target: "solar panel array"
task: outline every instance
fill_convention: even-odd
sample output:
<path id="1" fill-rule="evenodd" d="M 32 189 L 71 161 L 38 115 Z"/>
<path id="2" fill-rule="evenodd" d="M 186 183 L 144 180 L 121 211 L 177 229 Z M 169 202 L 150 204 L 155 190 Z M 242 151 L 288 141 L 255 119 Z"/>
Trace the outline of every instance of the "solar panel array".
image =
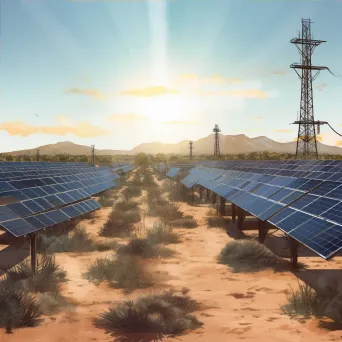
<path id="1" fill-rule="evenodd" d="M 190 171 L 188 176 L 183 179 L 182 183 L 188 188 L 199 185 L 209 189 L 262 220 L 269 222 L 309 248 L 322 257 L 328 259 L 337 254 L 342 249 L 342 162 L 334 160 L 313 161 L 289 160 L 287 161 L 224 161 L 214 162 L 206 161 Z"/>
<path id="2" fill-rule="evenodd" d="M 112 167 L 113 171 L 116 172 L 121 171 L 126 174 L 127 173 L 135 168 L 134 167 L 132 164 L 113 164 Z"/>
<path id="3" fill-rule="evenodd" d="M 171 168 L 170 168 L 167 174 L 168 177 L 175 177 L 181 170 L 181 168 L 175 167 Z"/>
<path id="4" fill-rule="evenodd" d="M 15 237 L 19 237 L 69 220 L 100 208 L 100 205 L 90 197 L 115 186 L 115 179 L 119 178 L 118 174 L 113 173 L 111 168 L 89 166 L 83 163 L 43 163 L 39 162 L 21 163 L 22 162 L 0 163 L 0 201 L 10 203 L 5 205 L 0 205 L 0 225 Z"/>

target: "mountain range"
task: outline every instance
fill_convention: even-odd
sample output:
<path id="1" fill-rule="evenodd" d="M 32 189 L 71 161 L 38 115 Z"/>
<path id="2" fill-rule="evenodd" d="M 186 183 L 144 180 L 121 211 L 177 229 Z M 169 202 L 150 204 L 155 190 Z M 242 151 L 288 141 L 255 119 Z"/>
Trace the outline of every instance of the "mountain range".
<path id="1" fill-rule="evenodd" d="M 280 143 L 263 136 L 252 138 L 247 137 L 246 135 L 241 134 L 239 135 L 220 135 L 220 150 L 221 154 L 231 154 L 257 152 L 264 151 L 282 153 L 295 153 L 296 147 L 296 142 L 292 142 Z M 167 144 L 158 142 L 144 143 L 137 146 L 130 150 L 95 149 L 96 155 L 134 155 L 142 152 L 152 154 L 162 153 L 167 154 L 174 154 L 187 155 L 189 152 L 189 140 L 185 140 L 178 143 L 172 144 Z M 43 154 L 53 155 L 65 153 L 72 155 L 88 155 L 92 152 L 90 146 L 80 145 L 67 141 L 42 146 L 32 149 L 9 152 L 12 156 L 21 155 L 35 155 L 37 148 Z M 214 134 L 193 142 L 193 155 L 208 155 L 213 154 L 214 138 Z M 326 145 L 318 142 L 318 149 L 319 153 L 328 154 L 342 154 L 342 149 L 339 147 Z"/>

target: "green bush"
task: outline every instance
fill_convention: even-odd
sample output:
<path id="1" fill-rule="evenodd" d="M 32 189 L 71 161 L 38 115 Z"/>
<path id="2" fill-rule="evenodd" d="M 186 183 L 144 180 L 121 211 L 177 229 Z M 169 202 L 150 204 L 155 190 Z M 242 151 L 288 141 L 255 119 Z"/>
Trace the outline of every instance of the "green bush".
<path id="1" fill-rule="evenodd" d="M 235 272 L 248 271 L 256 271 L 270 268 L 276 271 L 287 271 L 291 269 L 291 263 L 282 259 L 274 254 L 265 246 L 254 240 L 237 240 L 227 243 L 226 245 L 219 254 L 218 259 L 219 263 L 229 265 Z"/>
<path id="2" fill-rule="evenodd" d="M 146 333 L 159 335 L 153 338 L 157 340 L 165 335 L 167 336 L 178 335 L 187 331 L 201 327 L 202 323 L 194 316 L 190 314 L 200 308 L 199 303 L 191 299 L 189 296 L 175 293 L 175 291 L 171 291 L 158 295 L 151 295 L 138 298 L 136 301 L 126 301 L 120 304 L 115 308 L 111 308 L 106 312 L 102 313 L 97 321 L 98 324 L 108 329 L 113 329 L 115 333 L 119 335 L 133 333 Z"/>
<path id="3" fill-rule="evenodd" d="M 179 243 L 181 242 L 179 234 L 173 232 L 169 229 L 165 227 L 162 223 L 157 223 L 155 222 L 152 229 L 147 232 L 147 240 L 149 240 L 151 244 L 174 244 Z"/>
<path id="4" fill-rule="evenodd" d="M 134 229 L 134 224 L 140 217 L 139 212 L 135 209 L 129 209 L 126 213 L 122 211 L 119 211 L 115 208 L 110 215 L 110 216 L 103 226 L 101 228 L 98 233 L 100 236 L 111 237 L 122 237 L 129 236 L 133 233 Z"/>
<path id="5" fill-rule="evenodd" d="M 77 227 L 66 235 L 55 236 L 51 236 L 41 235 L 39 241 L 38 245 L 38 249 L 39 253 L 52 253 L 75 252 L 89 252 L 97 250 L 97 246 L 91 238 L 89 233 L 82 227 Z"/>
<path id="6" fill-rule="evenodd" d="M 135 238 L 130 240 L 128 244 L 120 246 L 117 250 L 117 253 L 122 254 L 127 254 L 131 255 L 140 256 L 144 258 L 167 257 L 173 256 L 174 252 L 170 249 L 153 244 L 150 240 L 141 238 Z"/>
<path id="7" fill-rule="evenodd" d="M 127 255 L 120 255 L 116 256 L 114 255 L 110 258 L 98 258 L 95 262 L 91 264 L 84 276 L 87 279 L 95 283 L 106 282 L 111 286 L 117 288 L 123 288 L 127 293 L 139 288 L 145 288 L 151 286 L 154 282 L 151 276 L 141 262 L 135 257 Z"/>

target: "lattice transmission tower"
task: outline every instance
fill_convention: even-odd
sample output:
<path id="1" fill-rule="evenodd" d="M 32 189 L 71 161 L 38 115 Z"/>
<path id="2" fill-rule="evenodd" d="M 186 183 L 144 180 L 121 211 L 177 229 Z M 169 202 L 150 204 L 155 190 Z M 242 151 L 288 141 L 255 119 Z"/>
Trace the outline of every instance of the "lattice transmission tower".
<path id="1" fill-rule="evenodd" d="M 219 138 L 219 134 L 221 131 L 216 123 L 215 126 L 213 130 L 214 134 L 215 132 L 214 150 L 214 156 L 220 156 L 220 149 Z"/>
<path id="2" fill-rule="evenodd" d="M 41 150 L 37 149 L 36 154 L 36 161 L 40 161 L 40 151 Z"/>
<path id="3" fill-rule="evenodd" d="M 190 160 L 194 159 L 193 158 L 193 143 L 191 140 L 189 143 L 190 156 Z"/>
<path id="4" fill-rule="evenodd" d="M 91 145 L 91 165 L 95 165 L 95 145 Z"/>
<path id="5" fill-rule="evenodd" d="M 309 19 L 302 19 L 302 31 L 297 38 L 292 39 L 290 42 L 296 45 L 301 57 L 301 64 L 294 63 L 289 66 L 294 69 L 301 81 L 301 89 L 300 112 L 299 120 L 295 121 L 293 124 L 299 124 L 296 151 L 296 159 L 318 159 L 317 142 L 315 124 L 319 130 L 320 121 L 315 121 L 314 116 L 313 93 L 312 83 L 318 76 L 321 70 L 328 70 L 328 67 L 324 66 L 314 66 L 311 62 L 314 48 L 327 41 L 312 39 L 311 28 L 312 21 Z M 301 75 L 297 70 L 297 69 L 301 70 Z M 315 75 L 313 75 L 313 71 L 316 71 Z"/>

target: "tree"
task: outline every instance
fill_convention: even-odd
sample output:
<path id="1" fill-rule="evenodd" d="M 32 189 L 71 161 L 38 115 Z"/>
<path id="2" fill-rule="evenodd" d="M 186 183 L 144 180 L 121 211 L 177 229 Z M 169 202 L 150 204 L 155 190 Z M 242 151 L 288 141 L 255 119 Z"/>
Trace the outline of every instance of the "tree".
<path id="1" fill-rule="evenodd" d="M 149 164 L 149 160 L 148 156 L 144 153 L 140 153 L 136 155 L 135 160 L 136 164 L 139 165 L 147 165 Z"/>
<path id="2" fill-rule="evenodd" d="M 6 161 L 13 161 L 13 159 L 12 155 L 7 155 L 6 157 Z"/>

